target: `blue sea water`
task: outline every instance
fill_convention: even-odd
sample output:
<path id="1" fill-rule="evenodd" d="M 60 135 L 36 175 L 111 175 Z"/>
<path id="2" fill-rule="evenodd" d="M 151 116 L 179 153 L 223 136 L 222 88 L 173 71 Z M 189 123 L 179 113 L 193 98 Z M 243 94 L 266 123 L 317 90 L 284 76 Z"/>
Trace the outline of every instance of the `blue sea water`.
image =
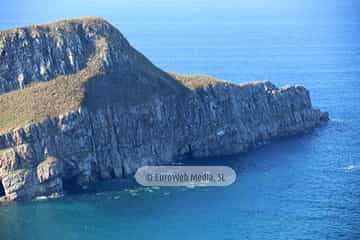
<path id="1" fill-rule="evenodd" d="M 18 0 L 1 4 L 0 29 L 69 17 L 92 15 L 103 16 L 119 28 L 132 44 L 161 68 L 178 72 L 193 73 L 204 73 L 239 82 L 261 79 L 267 79 L 278 85 L 293 84 L 303 84 L 310 90 L 314 106 L 330 112 L 331 119 L 329 123 L 305 135 L 279 140 L 245 154 L 229 157 L 200 160 L 195 164 L 215 164 L 232 166 L 238 174 L 237 181 L 232 186 L 224 188 L 140 188 L 130 181 L 117 181 L 101 184 L 97 187 L 97 192 L 68 196 L 62 199 L 0 204 L 0 240 L 45 239 L 107 239 L 217 239 L 314 239 L 355 240 L 360 239 L 360 27 L 360 2 L 355 0 L 302 0 L 215 1 L 211 0 L 146 1 L 72 1 Z"/>

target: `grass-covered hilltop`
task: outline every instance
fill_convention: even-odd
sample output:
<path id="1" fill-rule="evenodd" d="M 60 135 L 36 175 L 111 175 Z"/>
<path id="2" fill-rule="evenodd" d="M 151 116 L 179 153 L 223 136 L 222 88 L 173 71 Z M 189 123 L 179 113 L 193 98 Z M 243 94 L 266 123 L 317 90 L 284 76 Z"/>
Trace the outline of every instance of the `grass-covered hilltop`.
<path id="1" fill-rule="evenodd" d="M 109 104 L 116 104 L 129 105 L 144 102 L 153 97 L 184 93 L 186 92 L 184 86 L 176 81 L 167 74 L 153 66 L 144 56 L 131 47 L 124 37 L 112 25 L 100 18 L 81 18 L 61 21 L 49 24 L 18 28 L 0 32 L 0 43 L 2 76 L 0 83 L 0 131 L 4 132 L 8 129 L 24 125 L 27 122 L 38 122 L 50 116 L 56 116 L 78 109 L 81 105 L 93 109 Z"/>
<path id="2" fill-rule="evenodd" d="M 81 187 L 103 179 L 129 177 L 139 166 L 171 163 L 186 156 L 195 158 L 239 153 L 274 137 L 290 135 L 304 132 L 317 126 L 327 118 L 327 114 L 313 108 L 308 91 L 303 86 L 291 86 L 279 88 L 267 81 L 261 81 L 237 84 L 202 75 L 183 75 L 163 71 L 155 66 L 145 57 L 133 48 L 116 28 L 101 18 L 87 17 L 0 31 L 0 196 L 2 200 L 26 199 L 44 195 L 57 195 L 65 193 L 75 186 Z"/>

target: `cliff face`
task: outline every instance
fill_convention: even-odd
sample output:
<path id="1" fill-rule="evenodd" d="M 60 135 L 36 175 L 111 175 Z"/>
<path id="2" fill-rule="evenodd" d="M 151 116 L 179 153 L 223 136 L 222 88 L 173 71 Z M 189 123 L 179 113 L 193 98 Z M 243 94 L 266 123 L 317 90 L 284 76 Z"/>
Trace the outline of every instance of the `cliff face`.
<path id="1" fill-rule="evenodd" d="M 238 84 L 222 81 L 204 76 L 188 76 L 165 73 L 153 65 L 132 47 L 117 30 L 104 20 L 97 18 L 86 18 L 62 21 L 50 24 L 18 28 L 0 32 L 0 66 L 2 70 L 0 81 L 0 146 L 0 196 L 2 187 L 4 198 L 8 200 L 30 198 L 42 195 L 60 194 L 75 186 L 82 186 L 98 180 L 125 177 L 135 172 L 138 167 L 145 165 L 166 164 L 185 157 L 204 157 L 239 153 L 274 137 L 291 135 L 303 132 L 318 126 L 321 121 L 327 120 L 327 114 L 312 108 L 308 91 L 302 85 L 278 88 L 269 82 L 257 82 Z"/>

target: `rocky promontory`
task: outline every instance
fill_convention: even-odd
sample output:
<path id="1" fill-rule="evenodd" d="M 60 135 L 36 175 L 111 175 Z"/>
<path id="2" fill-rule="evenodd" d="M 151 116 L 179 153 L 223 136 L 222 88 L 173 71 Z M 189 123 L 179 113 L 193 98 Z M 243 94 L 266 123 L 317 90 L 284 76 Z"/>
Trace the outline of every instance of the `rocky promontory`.
<path id="1" fill-rule="evenodd" d="M 29 26 L 0 31 L 0 196 L 2 200 L 29 199 L 38 196 L 60 194 L 75 186 L 81 187 L 100 180 L 127 177 L 144 165 L 168 164 L 183 158 L 197 158 L 240 153 L 273 138 L 303 133 L 317 126 L 328 119 L 327 114 L 313 108 L 308 91 L 302 86 L 275 87 L 269 80 L 237 84 L 202 75 L 183 75 L 165 72 L 155 66 L 145 57 L 133 48 L 119 31 L 103 19 L 89 17 L 62 21 L 46 24 Z"/>

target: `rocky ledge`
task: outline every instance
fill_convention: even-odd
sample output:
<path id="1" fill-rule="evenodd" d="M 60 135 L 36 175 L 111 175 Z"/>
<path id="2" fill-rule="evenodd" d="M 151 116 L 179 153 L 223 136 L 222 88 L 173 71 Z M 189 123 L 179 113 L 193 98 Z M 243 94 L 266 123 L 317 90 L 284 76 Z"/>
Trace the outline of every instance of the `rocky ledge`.
<path id="1" fill-rule="evenodd" d="M 238 84 L 220 80 L 202 75 L 181 75 L 160 70 L 132 47 L 116 28 L 101 18 L 81 18 L 40 25 L 21 27 L 0 32 L 0 196 L 2 200 L 28 199 L 36 197 L 62 194 L 72 187 L 82 187 L 99 180 L 125 177 L 134 173 L 142 165 L 168 164 L 183 158 L 198 158 L 239 153 L 275 137 L 285 136 L 302 133 L 312 129 L 328 119 L 328 114 L 312 107 L 309 92 L 302 86 L 290 86 L 278 88 L 268 81 L 261 81 Z"/>

